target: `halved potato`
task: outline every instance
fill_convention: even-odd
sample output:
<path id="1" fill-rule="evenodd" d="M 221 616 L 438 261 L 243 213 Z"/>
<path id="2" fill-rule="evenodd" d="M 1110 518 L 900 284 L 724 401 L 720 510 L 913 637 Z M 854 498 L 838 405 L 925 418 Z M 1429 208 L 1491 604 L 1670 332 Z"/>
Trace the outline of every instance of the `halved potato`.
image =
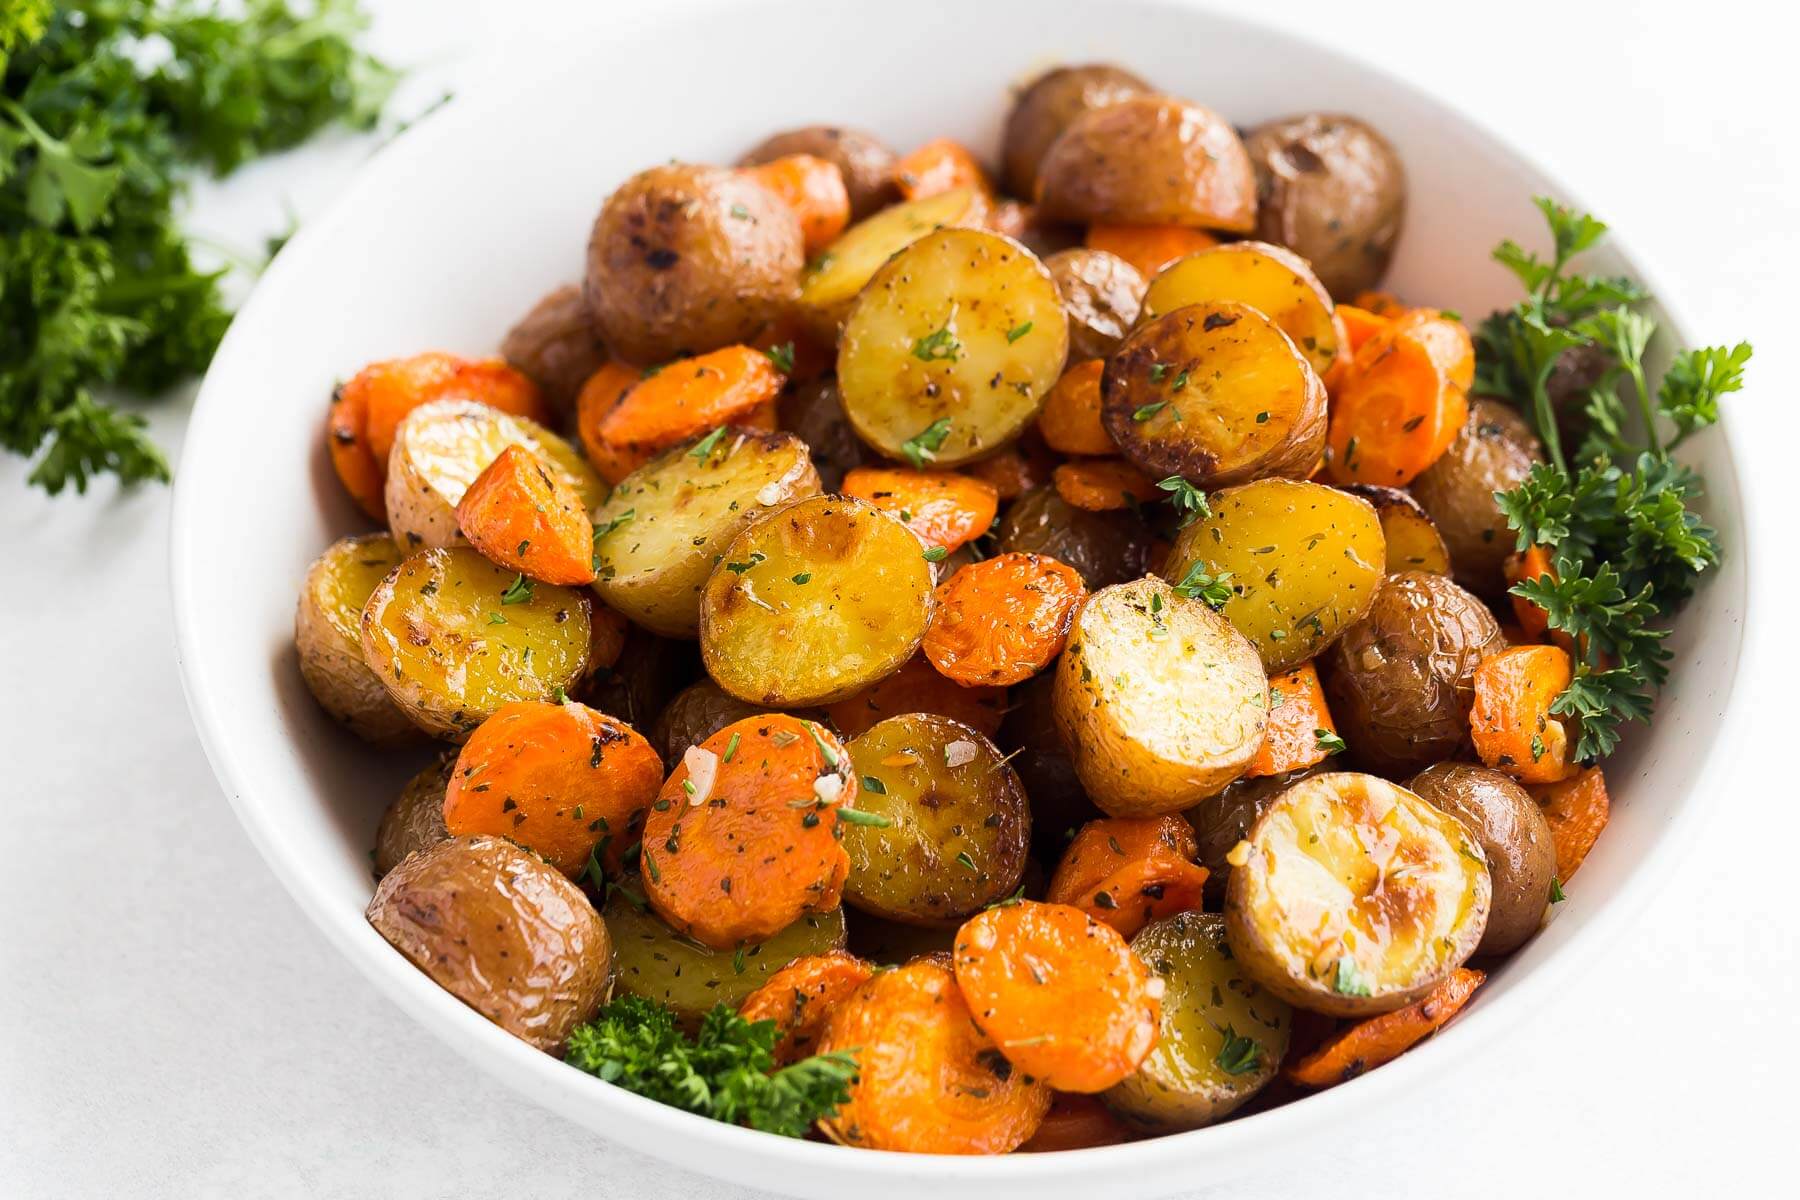
<path id="1" fill-rule="evenodd" d="M 1360 498 L 1326 486 L 1297 480 L 1267 479 L 1218 492 L 1210 498 L 1211 515 L 1180 531 L 1164 573 L 1177 583 L 1196 571 L 1227 583 L 1231 594 L 1219 611 L 1256 646 L 1270 675 L 1288 669 L 1315 656 L 1366 612 L 1382 579 L 1386 558 L 1385 540 L 1374 508 Z"/>
<path id="2" fill-rule="evenodd" d="M 1386 544 L 1385 570 L 1390 574 L 1406 571 L 1421 571 L 1442 575 L 1451 575 L 1452 565 L 1448 549 L 1434 522 L 1420 503 L 1404 490 L 1377 485 L 1353 484 L 1342 489 L 1369 501 L 1375 507 Z"/>
<path id="3" fill-rule="evenodd" d="M 1213 301 L 1177 308 L 1139 326 L 1107 362 L 1102 378 L 1102 421 L 1123 454 L 1153 479 L 1178 474 L 1208 489 L 1276 475 L 1303 477 L 1313 472 L 1323 453 L 1327 428 L 1327 396 L 1321 380 L 1289 337 L 1258 309 L 1230 301 Z"/>
<path id="4" fill-rule="evenodd" d="M 1104 1104 L 1128 1123 L 1148 1132 L 1170 1132 L 1198 1128 L 1227 1116 L 1273 1079 L 1287 1048 L 1293 1011 L 1288 1004 L 1247 977 L 1228 947 L 1222 916 L 1191 910 L 1147 924 L 1132 940 L 1131 948 L 1164 982 L 1158 1042 L 1133 1075 L 1102 1094 Z"/>
<path id="5" fill-rule="evenodd" d="M 295 639 L 301 674 L 307 686 L 322 707 L 360 737 L 376 744 L 402 743 L 418 737 L 418 729 L 396 705 L 381 682 L 363 660 L 360 618 L 369 598 L 383 580 L 405 558 L 392 538 L 383 533 L 341 539 L 328 548 L 308 569 L 298 604 L 295 623 Z"/>
<path id="6" fill-rule="evenodd" d="M 845 231 L 810 263 L 802 278 L 799 307 L 817 336 L 828 343 L 835 341 L 855 299 L 876 272 L 895 254 L 922 236 L 944 227 L 980 225 L 986 214 L 986 203 L 976 189 L 959 189 L 883 209 Z"/>
<path id="7" fill-rule="evenodd" d="M 699 623 L 700 592 L 726 544 L 755 519 L 794 500 L 820 493 L 820 481 L 805 444 L 792 435 L 732 426 L 668 451 L 623 479 L 595 514 L 595 592 L 610 606 L 650 631 L 670 637 L 695 637 Z"/>
<path id="8" fill-rule="evenodd" d="M 828 703 L 845 697 L 899 669 L 917 649 L 929 622 L 933 604 L 932 571 L 920 539 L 894 517 L 855 497 L 823 496 L 802 500 L 751 525 L 730 542 L 702 592 L 699 635 L 703 660 L 709 674 L 725 691 L 766 708 Z"/>
<path id="9" fill-rule="evenodd" d="M 1226 887 L 1225 921 L 1231 949 L 1250 977 L 1294 1004 L 1335 1017 L 1360 1017 L 1396 1009 L 1423 997 L 1475 951 L 1485 929 L 1491 898 L 1491 880 L 1483 850 L 1464 824 L 1406 789 L 1371 775 L 1342 772 L 1308 777 L 1280 794 L 1257 821 Z"/>
<path id="10" fill-rule="evenodd" d="M 445 795 L 456 760 L 455 753 L 446 752 L 411 778 L 385 812 L 378 827 L 374 849 L 374 868 L 377 876 L 384 876 L 412 853 L 450 838 L 444 814 Z"/>
<path id="11" fill-rule="evenodd" d="M 409 553 L 418 549 L 464 544 L 454 510 L 471 484 L 508 445 L 521 445 L 538 453 L 563 475 L 590 510 L 606 499 L 607 487 L 573 445 L 531 420 L 468 401 L 436 401 L 413 410 L 399 425 L 389 460 L 385 497 L 391 530 L 396 543 Z"/>
<path id="12" fill-rule="evenodd" d="M 1339 346 L 1332 299 L 1304 259 L 1289 250 L 1263 242 L 1245 241 L 1225 244 L 1185 256 L 1164 268 L 1149 284 L 1144 296 L 1140 320 L 1147 321 L 1187 305 L 1219 301 L 1237 302 L 1261 311 L 1286 333 L 1321 379 L 1337 357 Z"/>
<path id="13" fill-rule="evenodd" d="M 548 701 L 576 684 L 586 670 L 591 644 L 591 602 L 584 591 L 528 581 L 489 562 L 469 546 L 429 550 L 407 559 L 377 587 L 361 616 L 363 657 L 404 713 L 426 731 L 459 743 L 503 704 L 524 700 Z"/>
<path id="14" fill-rule="evenodd" d="M 1254 646 L 1204 602 L 1181 595 L 1166 581 L 1149 576 L 1092 593 L 1079 612 L 1056 670 L 1053 704 L 1055 721 L 1083 786 L 1097 805 L 1112 816 L 1149 816 L 1180 811 L 1227 785 L 1247 768 L 1262 744 L 1266 724 L 1267 680 Z"/>
<path id="15" fill-rule="evenodd" d="M 846 416 L 862 440 L 890 458 L 927 460 L 939 466 L 952 466 L 981 457 L 1015 438 L 1035 417 L 1046 393 L 1060 376 L 1067 356 L 1068 324 L 1059 293 L 1048 269 L 1022 245 L 995 233 L 969 229 L 946 229 L 917 239 L 877 271 L 849 314 L 839 346 L 837 374 Z"/>
<path id="16" fill-rule="evenodd" d="M 915 712 L 881 721 L 848 745 L 860 786 L 856 808 L 891 821 L 888 826 L 849 825 L 841 838 L 851 862 L 843 899 L 862 910 L 900 921 L 935 925 L 957 921 L 1014 891 L 1025 869 L 1031 817 L 1023 786 L 999 750 L 980 732 L 948 717 Z"/>

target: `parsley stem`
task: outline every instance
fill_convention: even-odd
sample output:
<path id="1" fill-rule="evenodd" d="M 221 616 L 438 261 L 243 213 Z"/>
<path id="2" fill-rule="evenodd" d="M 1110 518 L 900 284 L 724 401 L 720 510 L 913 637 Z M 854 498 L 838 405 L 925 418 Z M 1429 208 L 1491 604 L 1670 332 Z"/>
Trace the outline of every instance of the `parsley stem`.
<path id="1" fill-rule="evenodd" d="M 1564 477 L 1568 474 L 1566 461 L 1562 448 L 1556 412 L 1547 390 L 1547 381 L 1556 361 L 1552 359 L 1539 370 L 1533 381 L 1533 403 L 1537 431 L 1554 466 Z"/>
<path id="2" fill-rule="evenodd" d="M 1628 359 L 1624 364 L 1636 390 L 1640 410 L 1651 453 L 1659 459 L 1666 457 L 1656 425 L 1656 418 L 1642 365 L 1641 359 Z"/>

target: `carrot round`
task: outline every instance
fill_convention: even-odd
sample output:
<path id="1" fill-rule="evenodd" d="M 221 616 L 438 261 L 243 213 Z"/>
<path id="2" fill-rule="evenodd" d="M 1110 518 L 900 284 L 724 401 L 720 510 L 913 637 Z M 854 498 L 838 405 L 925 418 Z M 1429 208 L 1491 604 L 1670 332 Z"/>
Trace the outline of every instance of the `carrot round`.
<path id="1" fill-rule="evenodd" d="M 1486 979 L 1483 971 L 1459 967 L 1423 999 L 1397 1010 L 1366 1019 L 1327 1038 L 1319 1047 L 1284 1068 L 1284 1074 L 1292 1081 L 1308 1087 L 1321 1088 L 1345 1082 L 1396 1058 L 1443 1025 L 1462 1008 L 1476 988 Z"/>
<path id="2" fill-rule="evenodd" d="M 859 497 L 896 516 L 929 546 L 937 546 L 951 552 L 986 532 L 997 514 L 999 497 L 992 485 L 956 472 L 874 467 L 858 467 L 846 473 L 840 490 L 844 494 Z"/>
<path id="3" fill-rule="evenodd" d="M 937 587 L 936 608 L 922 644 L 924 654 L 941 674 L 965 686 L 1007 686 L 1025 681 L 1049 665 L 1064 648 L 1075 611 L 1087 593 L 1080 573 L 1053 558 L 1030 553 L 1008 553 L 964 566 Z"/>
<path id="4" fill-rule="evenodd" d="M 1071 906 L 1025 901 L 988 909 L 967 921 L 958 932 L 954 952 L 956 978 L 977 1024 L 1019 1070 L 1061 1091 L 1099 1093 L 1129 1076 L 1157 1042 L 1163 985 L 1116 931 Z"/>
<path id="5" fill-rule="evenodd" d="M 904 200 L 912 201 L 964 188 L 973 188 L 991 196 L 993 189 L 986 173 L 972 152 L 960 143 L 948 138 L 938 138 L 926 143 L 898 160 L 894 169 L 894 178 Z"/>
<path id="6" fill-rule="evenodd" d="M 384 472 L 399 424 L 410 412 L 424 404 L 442 400 L 468 400 L 547 424 L 554 419 L 534 382 L 499 358 L 471 360 L 443 352 L 426 352 L 406 358 L 373 363 L 363 369 L 344 386 L 345 393 L 358 396 L 365 407 L 367 445 Z"/>
<path id="7" fill-rule="evenodd" d="M 1450 380 L 1442 361 L 1451 355 L 1439 342 L 1451 340 L 1439 331 L 1404 328 L 1398 323 L 1366 340 L 1331 404 L 1327 437 L 1327 476 L 1336 483 L 1372 483 L 1402 487 L 1441 457 L 1466 419 L 1468 404 L 1466 390 Z"/>
<path id="8" fill-rule="evenodd" d="M 1090 511 L 1104 512 L 1128 508 L 1134 503 L 1145 503 L 1160 498 L 1155 482 L 1122 458 L 1101 458 L 1074 461 L 1062 464 L 1054 470 L 1053 479 L 1059 495 L 1072 506 Z"/>
<path id="9" fill-rule="evenodd" d="M 1315 666 L 1309 661 L 1289 671 L 1270 677 L 1268 718 L 1263 746 L 1244 773 L 1245 777 L 1271 776 L 1309 767 L 1324 760 L 1331 751 L 1330 739 L 1336 732 Z"/>
<path id="10" fill-rule="evenodd" d="M 723 424 L 738 422 L 777 399 L 786 379 L 769 356 L 756 348 L 730 346 L 699 356 L 668 364 L 634 383 L 596 423 L 596 439 L 612 453 L 653 454 Z"/>
<path id="11" fill-rule="evenodd" d="M 1579 868 L 1609 820 L 1610 801 L 1601 767 L 1595 766 L 1585 769 L 1570 779 L 1530 788 L 1550 827 L 1556 856 L 1558 879 L 1566 883 Z"/>
<path id="12" fill-rule="evenodd" d="M 1551 783 L 1571 774 L 1570 747 L 1562 721 L 1551 713 L 1551 705 L 1572 680 L 1571 656 L 1559 646 L 1531 645 L 1508 648 L 1484 657 L 1475 670 L 1470 725 L 1475 748 L 1484 763 L 1526 783 Z"/>
<path id="13" fill-rule="evenodd" d="M 803 956 L 777 971 L 742 1003 L 739 1014 L 750 1021 L 771 1020 L 776 1023 L 779 1035 L 773 1052 L 777 1065 L 785 1065 L 814 1053 L 830 1012 L 874 974 L 872 965 L 846 952 L 834 951 L 826 954 Z"/>
<path id="14" fill-rule="evenodd" d="M 485 834 L 502 836 L 531 849 L 569 877 L 578 877 L 587 866 L 590 853 L 611 835 L 621 834 L 654 798 L 662 776 L 662 763 L 647 741 L 626 724 L 577 702 L 551 703 L 530 701 L 509 703 L 480 725 L 461 748 L 443 800 L 445 825 L 454 836 Z"/>
<path id="15" fill-rule="evenodd" d="M 1549 630 L 1548 613 L 1533 601 L 1509 592 L 1508 597 L 1516 620 L 1529 641 L 1550 640 L 1572 652 L 1575 643 L 1564 630 Z M 1509 585 L 1547 577 L 1553 584 L 1558 578 L 1548 551 L 1543 547 L 1534 545 L 1526 550 L 1508 556 L 1503 567 L 1504 575 Z"/>
<path id="16" fill-rule="evenodd" d="M 616 360 L 609 360 L 587 379 L 577 396 L 577 431 L 585 454 L 598 473 L 610 484 L 615 484 L 654 456 L 654 452 L 615 446 L 605 441 L 600 434 L 601 422 L 622 400 L 626 392 L 642 378 L 641 370 Z"/>
<path id="17" fill-rule="evenodd" d="M 540 581 L 567 587 L 594 582 L 592 525 L 585 506 L 568 481 L 528 447 L 513 445 L 506 447 L 472 483 L 455 510 L 459 527 L 472 546 L 490 561 Z"/>
<path id="18" fill-rule="evenodd" d="M 367 441 L 367 391 L 340 386 L 333 393 L 327 421 L 327 443 L 333 467 L 349 495 L 367 515 L 383 524 L 387 522 L 385 499 L 385 462 L 377 460 Z"/>
<path id="19" fill-rule="evenodd" d="M 1392 318 L 1354 305 L 1340 304 L 1333 309 L 1343 323 L 1344 335 L 1344 347 L 1348 355 L 1353 356 L 1368 339 L 1392 325 Z"/>
<path id="20" fill-rule="evenodd" d="M 845 737 L 856 737 L 888 717 L 917 712 L 948 716 L 972 727 L 991 739 L 1000 729 L 1007 692 L 1000 686 L 961 686 L 938 671 L 924 655 L 917 655 L 896 672 L 863 691 L 828 706 L 825 711 L 833 726 Z"/>
<path id="21" fill-rule="evenodd" d="M 837 908 L 849 862 L 838 835 L 839 806 L 852 806 L 858 789 L 848 751 L 822 725 L 783 714 L 770 714 L 737 721 L 688 751 L 663 786 L 646 816 L 640 862 L 649 903 L 672 927 L 706 945 L 724 949 L 764 940 L 807 914 Z"/>
<path id="22" fill-rule="evenodd" d="M 994 486 L 999 501 L 1008 502 L 1049 482 L 1056 461 L 1039 443 L 1022 441 L 1008 446 L 988 457 L 965 466 L 963 473 Z"/>
<path id="23" fill-rule="evenodd" d="M 1046 396 L 1044 407 L 1038 418 L 1038 428 L 1046 444 L 1054 450 L 1073 455 L 1111 456 L 1118 454 L 1118 448 L 1102 424 L 1101 380 L 1105 364 L 1102 359 L 1083 361 L 1068 368 Z"/>
<path id="24" fill-rule="evenodd" d="M 1051 1105 L 1037 1131 L 1018 1151 L 1026 1153 L 1065 1151 L 1117 1144 L 1132 1140 L 1132 1133 L 1106 1106 L 1093 1096 L 1074 1093 L 1060 1092 L 1054 1095 Z"/>
<path id="25" fill-rule="evenodd" d="M 1194 862 L 1199 847 L 1193 829 L 1181 816 L 1172 814 L 1157 817 L 1096 819 L 1083 825 L 1070 843 L 1047 886 L 1046 901 L 1076 907 L 1129 939 L 1152 920 L 1199 908 L 1209 871 Z"/>
<path id="26" fill-rule="evenodd" d="M 810 256 L 834 240 L 848 225 L 850 214 L 849 196 L 841 170 L 834 162 L 813 155 L 793 154 L 743 169 L 745 174 L 778 196 L 799 220 L 803 235 L 805 253 Z"/>
<path id="27" fill-rule="evenodd" d="M 854 1052 L 860 1074 L 847 1102 L 819 1124 L 838 1143 L 862 1148 L 945 1154 L 1002 1154 L 1017 1148 L 1034 1134 L 1050 1104 L 1050 1089 L 1015 1069 L 974 1022 L 951 968 L 936 955 L 873 976 L 830 1012 L 818 1050 Z"/>
<path id="28" fill-rule="evenodd" d="M 1197 229 L 1170 225 L 1134 226 L 1096 224 L 1089 227 L 1085 240 L 1087 248 L 1104 250 L 1126 261 L 1136 268 L 1145 280 L 1149 280 L 1170 263 L 1189 254 L 1217 246 L 1219 242 L 1215 236 Z"/>
<path id="29" fill-rule="evenodd" d="M 1407 311 L 1407 306 L 1391 292 L 1376 290 L 1365 290 L 1354 297 L 1353 306 L 1376 315 L 1391 318 L 1398 318 Z"/>
<path id="30" fill-rule="evenodd" d="M 1466 393 L 1473 383 L 1474 353 L 1472 338 L 1461 322 L 1441 314 L 1438 310 L 1416 308 L 1409 310 L 1394 320 L 1393 329 L 1411 336 L 1423 344 L 1452 386 Z"/>

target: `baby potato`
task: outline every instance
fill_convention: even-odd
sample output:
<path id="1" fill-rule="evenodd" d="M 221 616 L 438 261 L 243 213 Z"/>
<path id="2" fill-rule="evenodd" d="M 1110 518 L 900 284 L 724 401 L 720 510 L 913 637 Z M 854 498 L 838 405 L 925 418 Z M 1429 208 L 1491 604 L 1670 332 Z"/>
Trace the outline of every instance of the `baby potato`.
<path id="1" fill-rule="evenodd" d="M 699 745 L 721 729 L 742 719 L 766 714 L 769 710 L 748 704 L 726 693 L 709 679 L 701 679 L 678 692 L 663 709 L 648 739 L 666 765 L 679 763 L 690 746 Z"/>
<path id="2" fill-rule="evenodd" d="M 808 447 L 823 490 L 837 493 L 847 472 L 873 459 L 871 454 L 856 435 L 845 416 L 835 376 L 827 376 L 793 386 L 785 390 L 778 404 L 778 426 L 795 435 Z"/>
<path id="3" fill-rule="evenodd" d="M 862 783 L 855 808 L 889 821 L 885 826 L 846 825 L 841 839 L 851 861 L 843 899 L 861 910 L 896 920 L 924 924 L 950 924 L 1013 892 L 1025 869 L 1030 834 L 1030 810 L 1020 780 L 991 741 L 969 726 L 944 716 L 916 712 L 883 720 L 848 744 L 854 768 Z"/>
<path id="4" fill-rule="evenodd" d="M 439 985 L 498 1026 L 540 1050 L 555 1052 L 575 1026 L 592 1019 L 608 995 L 611 953 L 608 929 L 580 889 L 530 852 L 502 838 L 481 836 L 443 840 L 408 857 L 383 878 L 367 908 L 366 919 L 385 939 Z"/>
<path id="5" fill-rule="evenodd" d="M 363 739 L 382 746 L 416 740 L 419 731 L 396 704 L 362 658 L 361 615 L 372 593 L 404 557 L 391 537 L 384 533 L 341 539 L 326 550 L 309 569 L 302 588 L 295 619 L 295 639 L 301 676 L 322 707 Z"/>
<path id="6" fill-rule="evenodd" d="M 1446 545 L 1457 582 L 1480 595 L 1497 597 L 1504 589 L 1503 564 L 1516 547 L 1516 536 L 1494 498 L 1494 492 L 1511 490 L 1522 482 L 1534 464 L 1545 461 L 1541 445 L 1523 416 L 1510 404 L 1481 396 L 1470 399 L 1469 416 L 1445 454 L 1412 481 L 1409 491 L 1432 520 Z"/>
<path id="7" fill-rule="evenodd" d="M 1198 847 L 1198 863 L 1209 871 L 1205 887 L 1208 898 L 1221 896 L 1232 868 L 1227 856 L 1249 833 L 1261 815 L 1279 794 L 1300 780 L 1326 771 L 1331 761 L 1327 760 L 1314 766 L 1277 775 L 1240 778 L 1219 792 L 1188 809 L 1183 814 L 1194 831 Z"/>
<path id="8" fill-rule="evenodd" d="M 739 159 L 739 166 L 761 165 L 783 157 L 804 154 L 824 159 L 836 165 L 841 172 L 850 202 L 852 219 L 860 221 L 894 201 L 898 195 L 894 174 L 896 157 L 888 146 L 873 135 L 851 128 L 821 125 L 812 125 L 771 135 Z"/>
<path id="9" fill-rule="evenodd" d="M 820 482 L 805 444 L 791 434 L 762 432 L 739 426 L 728 427 L 669 450 L 623 479 L 594 515 L 595 592 L 610 606 L 647 630 L 670 637 L 694 637 L 699 627 L 700 593 L 724 546 L 752 521 L 799 498 L 820 494 Z"/>
<path id="10" fill-rule="evenodd" d="M 385 812 L 378 827 L 374 849 L 374 867 L 377 877 L 384 876 L 411 854 L 450 838 L 444 815 L 444 798 L 456 760 L 456 755 L 446 753 L 417 773 L 405 786 Z"/>
<path id="11" fill-rule="evenodd" d="M 1472 954 L 1486 929 L 1492 885 L 1484 853 L 1463 823 L 1402 787 L 1370 775 L 1342 772 L 1317 775 L 1291 786 L 1273 801 L 1250 832 L 1245 860 L 1233 869 L 1226 888 L 1225 919 L 1230 948 L 1250 977 L 1295 1005 L 1331 1016 L 1357 1018 L 1394 1010 L 1423 997 Z"/>
<path id="12" fill-rule="evenodd" d="M 473 482 L 508 446 L 519 445 L 536 453 L 561 473 L 590 510 L 607 498 L 606 485 L 571 444 L 531 420 L 468 401 L 438 401 L 415 408 L 399 425 L 390 457 L 385 496 L 390 525 L 395 542 L 408 551 L 466 544 L 458 525 L 455 509 Z"/>
<path id="13" fill-rule="evenodd" d="M 941 227 L 981 225 L 987 208 L 978 190 L 963 188 L 887 208 L 850 227 L 809 264 L 801 284 L 800 311 L 819 340 L 834 344 L 857 296 L 885 262 L 914 241 Z"/>
<path id="14" fill-rule="evenodd" d="M 792 309 L 804 261 L 803 236 L 798 217 L 776 194 L 740 172 L 714 167 L 672 163 L 645 170 L 622 184 L 606 201 L 594 223 L 586 255 L 585 297 L 601 337 L 618 356 L 641 365 L 660 364 L 685 353 L 698 354 L 749 341 L 768 322 Z"/>
<path id="15" fill-rule="evenodd" d="M 1227 300 L 1181 307 L 1140 325 L 1107 362 L 1102 378 L 1102 422 L 1121 452 L 1152 479 L 1178 474 L 1207 489 L 1270 476 L 1303 477 L 1314 470 L 1324 450 L 1327 422 L 1327 393 L 1318 376 L 1289 337 L 1258 309 Z"/>
<path id="16" fill-rule="evenodd" d="M 702 594 L 699 636 L 707 673 L 727 692 L 751 703 L 774 708 L 825 703 L 844 698 L 899 669 L 916 651 L 929 623 L 933 601 L 932 571 L 920 539 L 895 518 L 859 499 L 838 496 L 804 499 L 747 527 L 726 547 Z"/>
<path id="17" fill-rule="evenodd" d="M 1053 698 L 1055 720 L 1084 788 L 1099 807 L 1112 816 L 1151 816 L 1180 811 L 1228 784 L 1245 770 L 1262 744 L 1267 714 L 1267 680 L 1254 645 L 1204 602 L 1181 595 L 1165 581 L 1150 575 L 1136 582 L 1108 587 L 1092 594 L 1076 618 L 1067 646 L 1058 663 Z"/>
<path id="18" fill-rule="evenodd" d="M 1164 983 L 1158 1040 L 1133 1075 L 1101 1094 L 1107 1107 L 1129 1124 L 1144 1132 L 1166 1133 L 1203 1127 L 1227 1116 L 1272 1080 L 1288 1047 L 1292 1016 L 1290 1005 L 1248 977 L 1227 946 L 1223 917 L 1193 910 L 1154 921 L 1135 935 L 1130 947 Z"/>
<path id="19" fill-rule="evenodd" d="M 611 668 L 596 667 L 578 686 L 574 695 L 581 701 L 638 729 L 649 729 L 676 693 L 703 674 L 694 642 L 662 638 L 627 623 L 618 659 Z"/>
<path id="20" fill-rule="evenodd" d="M 1552 828 L 1537 803 L 1523 787 L 1501 772 L 1472 764 L 1445 762 L 1428 768 L 1408 781 L 1408 788 L 1437 808 L 1462 820 L 1479 842 L 1487 859 L 1492 882 L 1492 904 L 1486 928 L 1477 949 L 1481 955 L 1506 955 L 1527 941 L 1542 926 L 1558 869 Z"/>
<path id="21" fill-rule="evenodd" d="M 1141 319 L 1146 321 L 1191 304 L 1228 300 L 1259 310 L 1289 337 L 1321 379 L 1339 355 L 1338 334 L 1331 297 L 1304 260 L 1289 250 L 1265 242 L 1245 241 L 1220 245 L 1185 256 L 1164 268 L 1149 284 L 1144 294 Z"/>
<path id="22" fill-rule="evenodd" d="M 1368 501 L 1376 509 L 1386 545 L 1385 568 L 1389 574 L 1412 570 L 1447 575 L 1451 574 L 1451 559 L 1443 538 L 1429 515 L 1414 497 L 1401 489 L 1369 484 L 1343 485 L 1343 489 Z"/>
<path id="23" fill-rule="evenodd" d="M 1013 440 L 1036 415 L 1046 393 L 1060 377 L 1068 352 L 1068 324 L 1055 282 L 1043 264 L 1021 245 L 994 233 L 970 229 L 945 229 L 919 237 L 875 273 L 851 310 L 839 346 L 837 375 L 847 418 L 863 441 L 890 458 L 924 460 L 945 468 L 979 458 Z"/>
<path id="24" fill-rule="evenodd" d="M 1005 718 L 996 739 L 1024 786 L 1031 805 L 1034 853 L 1043 861 L 1056 863 L 1079 827 L 1104 815 L 1088 798 L 1056 726 L 1054 715 L 1055 671 L 1046 671 L 1010 692 Z"/>
<path id="25" fill-rule="evenodd" d="M 1104 250 L 1077 247 L 1059 251 L 1044 260 L 1060 293 L 1069 322 L 1071 362 L 1106 358 L 1114 352 L 1139 317 L 1146 284 L 1137 269 L 1123 259 Z"/>
<path id="26" fill-rule="evenodd" d="M 547 293 L 502 339 L 500 350 L 506 362 L 532 380 L 552 407 L 567 421 L 575 417 L 577 397 L 584 383 L 608 361 L 595 333 L 585 299 L 579 286 L 567 285 Z"/>
<path id="27" fill-rule="evenodd" d="M 362 656 L 403 712 L 422 729 L 458 743 L 504 704 L 521 700 L 548 701 L 576 684 L 587 668 L 591 635 L 591 602 L 583 591 L 527 581 L 493 564 L 468 546 L 425 551 L 404 561 L 375 589 L 361 617 Z"/>
<path id="28" fill-rule="evenodd" d="M 679 1021 L 691 1027 L 716 1004 L 723 1003 L 734 1009 L 778 970 L 801 957 L 842 949 L 847 936 L 842 909 L 806 915 L 765 941 L 744 946 L 741 951 L 711 949 L 678 934 L 648 906 L 640 879 L 628 877 L 610 888 L 601 912 L 613 939 L 615 986 L 623 993 L 645 997 L 670 1006 Z"/>
<path id="29" fill-rule="evenodd" d="M 1146 525 L 1122 511 L 1098 512 L 1072 507 L 1052 485 L 1032 490 L 1019 498 L 1003 515 L 997 536 L 999 552 L 1036 553 L 1061 561 L 1078 571 L 1090 590 L 1139 578 L 1150 565 L 1152 537 Z"/>
<path id="30" fill-rule="evenodd" d="M 1019 94 L 1006 121 L 1003 136 L 1002 155 L 1006 187 L 1011 194 L 1028 199 L 1036 195 L 1040 164 L 1046 152 L 1073 120 L 1084 113 L 1132 96 L 1154 91 L 1148 83 L 1126 69 L 1106 64 L 1055 67 L 1039 76 Z"/>
<path id="31" fill-rule="evenodd" d="M 1226 583 L 1231 591 L 1220 612 L 1256 646 L 1269 675 L 1288 670 L 1315 656 L 1368 610 L 1383 575 L 1386 553 L 1379 519 L 1367 501 L 1319 484 L 1285 479 L 1267 479 L 1218 492 L 1210 498 L 1211 514 L 1179 533 L 1164 573 L 1177 583 L 1196 571 Z"/>

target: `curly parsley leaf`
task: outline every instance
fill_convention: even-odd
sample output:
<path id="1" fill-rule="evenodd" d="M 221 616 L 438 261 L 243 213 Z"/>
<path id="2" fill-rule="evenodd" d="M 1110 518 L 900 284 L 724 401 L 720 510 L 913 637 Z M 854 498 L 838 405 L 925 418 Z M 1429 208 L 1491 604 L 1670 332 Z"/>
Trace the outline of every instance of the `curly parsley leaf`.
<path id="1" fill-rule="evenodd" d="M 1657 408 L 1678 430 L 1670 445 L 1677 445 L 1699 430 L 1719 421 L 1719 400 L 1724 395 L 1741 389 L 1744 369 L 1753 353 L 1750 343 L 1742 342 L 1733 347 L 1711 347 L 1686 351 L 1676 355 L 1663 377 L 1657 396 Z"/>

